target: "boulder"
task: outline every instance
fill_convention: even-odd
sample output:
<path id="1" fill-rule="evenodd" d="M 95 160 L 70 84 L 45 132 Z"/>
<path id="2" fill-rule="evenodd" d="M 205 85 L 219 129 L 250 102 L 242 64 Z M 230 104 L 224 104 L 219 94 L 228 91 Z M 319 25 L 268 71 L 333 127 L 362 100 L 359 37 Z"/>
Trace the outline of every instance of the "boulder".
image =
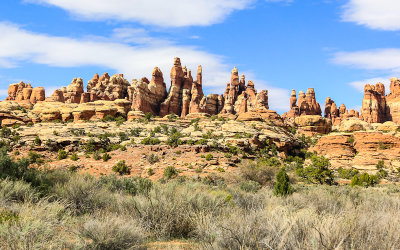
<path id="1" fill-rule="evenodd" d="M 318 115 L 305 115 L 295 118 L 295 124 L 298 128 L 299 133 L 301 133 L 307 135 L 324 134 L 328 134 L 332 129 L 332 124 L 330 119 L 325 118 Z"/>

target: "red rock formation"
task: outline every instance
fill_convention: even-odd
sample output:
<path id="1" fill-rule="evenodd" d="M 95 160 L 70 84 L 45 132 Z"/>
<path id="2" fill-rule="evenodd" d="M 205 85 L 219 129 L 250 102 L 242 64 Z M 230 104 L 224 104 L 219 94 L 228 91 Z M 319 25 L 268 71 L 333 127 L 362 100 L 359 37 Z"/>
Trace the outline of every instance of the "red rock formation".
<path id="1" fill-rule="evenodd" d="M 375 86 L 367 84 L 364 89 L 364 96 L 362 104 L 362 108 L 361 113 L 364 120 L 370 123 L 380 123 L 384 122 L 387 118 L 386 108 L 385 89 L 384 85 L 381 83 L 377 83 Z"/>
<path id="2" fill-rule="evenodd" d="M 303 91 L 299 91 L 299 97 L 297 100 L 295 90 L 292 90 L 290 101 L 290 106 L 291 110 L 284 114 L 283 113 L 283 117 L 287 119 L 291 119 L 304 115 L 321 115 L 321 109 L 319 104 L 316 100 L 315 96 L 315 92 L 313 88 L 309 88 L 306 95 Z M 296 101 L 298 101 L 298 103 L 296 106 Z"/>
<path id="3" fill-rule="evenodd" d="M 185 78 L 185 74 L 182 68 L 180 58 L 174 58 L 174 65 L 171 70 L 170 76 L 171 80 L 171 87 L 170 87 L 167 99 L 161 104 L 160 111 L 160 116 L 162 117 L 172 113 L 180 116 L 182 109 L 182 89 L 184 82 Z"/>
<path id="4" fill-rule="evenodd" d="M 197 78 L 195 82 L 193 82 L 191 92 L 191 99 L 189 107 L 189 113 L 202 113 L 206 112 L 205 107 L 200 106 L 200 104 L 204 96 L 202 88 L 202 67 L 198 65 L 197 74 Z"/>
<path id="5" fill-rule="evenodd" d="M 390 93 L 386 96 L 387 112 L 386 116 L 386 120 L 393 121 L 397 123 L 400 123 L 400 79 L 396 78 L 392 78 L 391 80 L 390 89 Z"/>
<path id="6" fill-rule="evenodd" d="M 132 85 L 128 89 L 128 99 L 132 104 L 131 109 L 134 111 L 142 111 L 144 114 L 149 112 L 154 115 L 158 115 L 160 111 L 160 104 L 163 102 L 167 95 L 166 84 L 164 83 L 163 74 L 159 68 L 155 67 L 152 73 L 152 79 L 149 83 L 143 79 L 139 81 L 133 79 Z"/>
<path id="7" fill-rule="evenodd" d="M 12 84 L 9 86 L 8 93 L 8 97 L 4 100 L 9 101 L 15 101 L 22 104 L 36 104 L 37 102 L 44 101 L 45 99 L 45 91 L 43 87 L 32 88 L 31 84 L 27 84 L 22 81 L 19 83 Z"/>

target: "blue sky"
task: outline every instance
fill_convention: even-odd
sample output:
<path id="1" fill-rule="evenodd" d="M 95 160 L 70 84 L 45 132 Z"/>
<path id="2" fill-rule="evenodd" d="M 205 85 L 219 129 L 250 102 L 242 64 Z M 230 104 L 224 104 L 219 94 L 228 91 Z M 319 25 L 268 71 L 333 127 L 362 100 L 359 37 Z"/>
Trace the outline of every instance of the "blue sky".
<path id="1" fill-rule="evenodd" d="M 46 94 L 51 95 L 55 88 L 68 85 L 74 77 L 82 77 L 86 83 L 96 72 L 123 73 L 129 80 L 133 78 L 150 77 L 153 68 L 158 65 L 164 73 L 165 81 L 169 86 L 169 72 L 175 55 L 180 57 L 183 64 L 194 71 L 200 63 L 203 67 L 204 88 L 206 93 L 223 93 L 226 84 L 230 79 L 230 70 L 237 65 L 240 74 L 245 74 L 247 80 L 253 80 L 257 89 L 269 89 L 270 108 L 282 113 L 288 110 L 290 89 L 305 90 L 310 87 L 315 88 L 318 101 L 323 105 L 328 95 L 339 105 L 344 102 L 348 108 L 360 108 L 362 100 L 362 90 L 365 83 L 388 82 L 391 77 L 398 76 L 400 72 L 400 14 L 400 0 L 236 0 L 168 0 L 1 0 L 0 7 L 0 97 L 5 98 L 9 84 L 22 80 L 47 89 Z"/>

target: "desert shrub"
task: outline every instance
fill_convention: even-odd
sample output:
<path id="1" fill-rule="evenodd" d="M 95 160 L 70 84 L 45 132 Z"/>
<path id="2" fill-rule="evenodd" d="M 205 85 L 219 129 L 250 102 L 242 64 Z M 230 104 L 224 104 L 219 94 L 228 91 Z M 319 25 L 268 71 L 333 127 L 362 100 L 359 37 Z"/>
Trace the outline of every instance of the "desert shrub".
<path id="1" fill-rule="evenodd" d="M 42 201 L 36 204 L 28 203 L 19 205 L 17 215 L 10 223 L 0 224 L 0 249 L 60 249 L 81 248 L 77 242 L 74 246 L 69 245 L 71 241 L 75 241 L 75 236 L 65 237 L 64 230 L 60 230 L 60 228 L 67 229 L 66 217 L 63 204 L 56 202 L 50 202 Z"/>
<path id="2" fill-rule="evenodd" d="M 228 143 L 227 146 L 228 148 L 228 152 L 233 155 L 238 155 L 240 151 L 241 150 L 237 147 L 233 146 L 232 145 Z"/>
<path id="3" fill-rule="evenodd" d="M 145 120 L 149 122 L 150 122 L 152 118 L 152 114 L 149 112 L 147 112 L 144 117 Z"/>
<path id="4" fill-rule="evenodd" d="M 115 165 L 112 167 L 112 170 L 120 175 L 126 175 L 130 174 L 131 168 L 132 167 L 127 166 L 125 161 L 123 160 L 121 161 L 120 161 Z"/>
<path id="5" fill-rule="evenodd" d="M 83 214 L 92 212 L 96 209 L 104 208 L 108 204 L 113 203 L 113 198 L 111 194 L 106 192 L 106 190 L 102 188 L 100 183 L 93 176 L 76 174 L 66 182 L 61 184 L 56 184 L 54 189 L 54 193 L 57 197 L 66 201 L 66 206 L 69 210 L 75 214 Z"/>
<path id="6" fill-rule="evenodd" d="M 78 161 L 79 159 L 78 155 L 75 153 L 73 153 L 70 158 L 70 160 L 74 161 Z"/>
<path id="7" fill-rule="evenodd" d="M 123 124 L 127 120 L 125 116 L 118 116 L 115 120 L 116 124 L 118 127 Z"/>
<path id="8" fill-rule="evenodd" d="M 0 181 L 0 200 L 11 202 L 20 202 L 37 201 L 39 197 L 38 193 L 36 191 L 30 184 L 23 181 L 18 180 L 14 180 L 14 181 L 9 178 L 1 180 Z"/>
<path id="9" fill-rule="evenodd" d="M 164 177 L 167 177 L 165 178 L 170 179 L 174 177 L 178 176 L 178 172 L 176 168 L 172 166 L 169 166 L 165 168 L 163 173 Z"/>
<path id="10" fill-rule="evenodd" d="M 101 159 L 100 153 L 97 151 L 96 150 L 93 154 L 93 159 L 97 161 Z"/>
<path id="11" fill-rule="evenodd" d="M 141 142 L 141 144 L 148 145 L 155 145 L 160 144 L 160 140 L 157 138 L 149 137 L 144 138 Z"/>
<path id="12" fill-rule="evenodd" d="M 145 238 L 145 234 L 138 222 L 126 217 L 124 218 L 114 215 L 107 215 L 96 219 L 92 218 L 88 219 L 84 224 L 79 233 L 79 235 L 84 242 L 87 249 L 133 249 L 138 248 Z"/>
<path id="13" fill-rule="evenodd" d="M 40 136 L 36 136 L 34 142 L 35 145 L 40 146 L 42 143 L 41 139 L 38 137 Z"/>
<path id="14" fill-rule="evenodd" d="M 323 184 L 327 184 L 330 185 L 334 184 L 334 176 L 333 172 L 330 168 L 329 170 L 330 164 L 329 160 L 322 156 L 313 155 L 311 158 L 311 163 L 309 166 L 296 168 L 296 174 L 304 180 L 311 183 Z"/>
<path id="15" fill-rule="evenodd" d="M 169 122 L 174 122 L 177 118 L 178 116 L 175 114 L 173 113 L 167 116 Z"/>
<path id="16" fill-rule="evenodd" d="M 343 169 L 341 166 L 338 170 L 339 176 L 340 178 L 347 179 L 351 180 L 354 176 L 359 174 L 359 171 L 356 169 Z"/>
<path id="17" fill-rule="evenodd" d="M 80 168 L 78 166 L 74 165 L 68 167 L 68 171 L 73 172 L 78 172 L 76 171 Z"/>
<path id="18" fill-rule="evenodd" d="M 142 130 L 143 129 L 137 128 L 132 129 L 130 131 L 130 135 L 135 137 L 139 137 Z"/>
<path id="19" fill-rule="evenodd" d="M 149 176 L 155 175 L 154 174 L 154 169 L 153 168 L 149 168 L 147 172 Z"/>
<path id="20" fill-rule="evenodd" d="M 161 133 L 161 128 L 162 127 L 158 126 L 154 128 L 153 132 L 156 133 Z"/>
<path id="21" fill-rule="evenodd" d="M 121 141 L 125 141 L 129 140 L 129 138 L 127 134 L 123 132 L 119 132 L 121 133 L 118 133 L 118 135 Z"/>
<path id="22" fill-rule="evenodd" d="M 265 185 L 273 180 L 273 176 L 274 177 L 277 170 L 277 168 L 271 166 L 263 163 L 250 161 L 246 161 L 240 165 L 240 173 L 242 177 L 246 180 L 250 180 L 258 183 L 261 185 Z"/>
<path id="23" fill-rule="evenodd" d="M 150 155 L 146 157 L 148 162 L 151 164 L 153 164 L 160 161 L 158 156 L 154 154 L 150 154 Z"/>
<path id="24" fill-rule="evenodd" d="M 115 121 L 116 118 L 114 116 L 110 115 L 106 115 L 102 120 L 104 122 L 111 122 Z"/>
<path id="25" fill-rule="evenodd" d="M 62 160 L 67 158 L 68 157 L 68 153 L 64 150 L 60 149 L 58 152 L 58 160 Z"/>
<path id="26" fill-rule="evenodd" d="M 12 133 L 11 129 L 7 128 L 9 127 L 2 126 L 4 127 L 1 127 L 0 133 L 0 137 L 4 138 L 8 138 L 10 137 Z"/>
<path id="27" fill-rule="evenodd" d="M 114 175 L 109 175 L 111 176 L 102 176 L 99 181 L 102 186 L 106 188 L 112 192 L 116 192 L 121 191 L 127 194 L 134 195 L 142 194 L 146 194 L 152 189 L 153 185 L 152 181 L 151 180 L 139 177 L 125 178 L 118 178 Z"/>
<path id="28" fill-rule="evenodd" d="M 383 160 L 381 160 L 377 163 L 376 167 L 378 171 L 378 173 L 376 175 L 379 179 L 384 178 L 386 178 L 388 175 L 388 173 L 385 169 L 384 171 L 385 165 Z"/>
<path id="29" fill-rule="evenodd" d="M 104 153 L 102 157 L 102 159 L 105 163 L 106 162 L 111 159 L 111 157 L 108 153 Z"/>
<path id="30" fill-rule="evenodd" d="M 43 164 L 44 160 L 42 158 L 43 156 L 42 155 L 32 151 L 29 151 L 28 155 L 29 163 L 31 164 L 35 164 L 35 163 L 39 165 Z"/>
<path id="31" fill-rule="evenodd" d="M 213 159 L 213 155 L 211 154 L 207 154 L 205 157 L 206 160 L 209 161 Z"/>
<path id="32" fill-rule="evenodd" d="M 244 191 L 247 192 L 252 192 L 254 193 L 261 189 L 262 186 L 257 182 L 255 181 L 250 180 L 246 180 L 242 182 L 241 181 L 239 188 Z"/>
<path id="33" fill-rule="evenodd" d="M 274 194 L 277 196 L 285 196 L 292 193 L 293 191 L 290 182 L 289 177 L 286 172 L 286 170 L 285 168 L 281 168 L 281 169 L 276 176 L 276 183 L 274 189 Z"/>
<path id="34" fill-rule="evenodd" d="M 354 144 L 354 135 L 352 135 L 348 138 L 347 139 L 347 143 L 352 144 L 350 145 Z"/>
<path id="35" fill-rule="evenodd" d="M 23 159 L 16 161 L 15 161 L 9 157 L 5 148 L 0 148 L 0 178 L 21 179 L 27 171 L 28 169 L 29 164 L 29 160 L 25 159 Z"/>
<path id="36" fill-rule="evenodd" d="M 360 174 L 354 175 L 351 181 L 351 187 L 358 186 L 362 186 L 367 187 L 374 186 L 379 183 L 379 177 L 375 175 L 370 175 L 367 173 L 364 173 Z"/>
<path id="37" fill-rule="evenodd" d="M 175 131 L 177 132 L 172 133 L 171 131 L 171 133 L 167 140 L 166 144 L 172 147 L 175 147 L 179 145 L 181 145 L 184 143 L 179 139 L 183 137 L 183 135 L 179 132 Z"/>

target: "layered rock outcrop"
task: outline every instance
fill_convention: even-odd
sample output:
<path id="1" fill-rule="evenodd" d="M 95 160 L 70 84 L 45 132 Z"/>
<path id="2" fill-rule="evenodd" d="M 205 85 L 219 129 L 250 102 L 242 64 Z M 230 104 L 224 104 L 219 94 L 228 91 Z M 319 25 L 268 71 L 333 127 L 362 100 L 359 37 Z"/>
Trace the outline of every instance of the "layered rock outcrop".
<path id="1" fill-rule="evenodd" d="M 231 73 L 231 82 L 227 84 L 224 96 L 224 105 L 221 111 L 222 114 L 240 114 L 248 112 L 255 112 L 258 110 L 269 110 L 268 99 L 268 91 L 264 90 L 257 93 L 253 81 L 248 81 L 247 86 L 245 84 L 245 77 L 246 76 L 242 75 L 240 81 L 237 68 L 235 67 Z"/>
<path id="2" fill-rule="evenodd" d="M 291 93 L 290 104 L 290 110 L 287 112 L 283 114 L 283 117 L 287 119 L 293 119 L 300 116 L 307 115 L 321 115 L 321 109 L 320 105 L 316 100 L 314 88 L 309 88 L 305 94 L 303 91 L 299 91 L 299 97 L 297 100 L 296 91 L 293 89 Z"/>
<path id="3" fill-rule="evenodd" d="M 387 120 L 387 115 L 386 103 L 385 92 L 385 88 L 382 83 L 378 83 L 375 85 L 371 85 L 367 84 L 364 88 L 364 97 L 362 103 L 361 115 L 363 120 L 372 123 L 381 123 Z"/>
<path id="4" fill-rule="evenodd" d="M 9 101 L 15 101 L 21 104 L 31 105 L 45 100 L 45 88 L 41 87 L 32 88 L 31 84 L 27 84 L 22 81 L 21 82 L 13 84 L 10 85 L 8 89 L 8 97 L 4 100 Z"/>
<path id="5" fill-rule="evenodd" d="M 132 103 L 131 108 L 132 111 L 141 111 L 144 113 L 150 113 L 153 115 L 158 115 L 160 111 L 160 105 L 162 101 L 166 98 L 167 93 L 166 89 L 166 85 L 164 82 L 163 75 L 161 71 L 158 67 L 155 67 L 152 73 L 152 78 L 150 82 L 146 79 L 142 79 L 138 81 L 134 79 L 131 86 L 128 87 L 128 100 Z"/>
<path id="6" fill-rule="evenodd" d="M 43 88 L 32 88 L 30 84 L 21 83 L 10 85 L 9 90 L 9 96 L 6 100 L 20 103 L 33 104 L 44 101 L 45 103 L 39 105 L 33 109 L 33 113 L 39 121 L 69 120 L 73 119 L 77 121 L 101 119 L 106 116 L 125 115 L 131 117 L 142 117 L 146 113 L 163 117 L 170 114 L 175 114 L 183 118 L 188 117 L 204 117 L 221 114 L 235 118 L 239 115 L 249 113 L 241 116 L 243 120 L 254 119 L 272 120 L 277 119 L 276 123 L 284 125 L 277 113 L 269 110 L 267 90 L 257 91 L 252 80 L 246 83 L 244 74 L 240 77 L 236 67 L 232 70 L 231 81 L 228 85 L 224 95 L 213 94 L 205 95 L 203 91 L 203 74 L 201 65 L 197 69 L 196 80 L 192 78 L 191 70 L 181 65 L 180 58 L 175 58 L 173 66 L 170 73 L 171 85 L 168 91 L 161 70 L 157 67 L 153 69 L 151 81 L 144 77 L 139 80 L 133 79 L 131 85 L 122 74 L 116 74 L 110 77 L 108 73 L 104 73 L 101 77 L 97 74 L 88 82 L 86 90 L 82 78 L 74 78 L 68 86 L 55 90 L 51 96 L 45 99 L 45 93 Z M 315 99 L 311 91 L 307 99 L 312 107 L 316 106 Z M 100 105 L 99 101 L 115 103 L 112 105 Z"/>
<path id="7" fill-rule="evenodd" d="M 346 106 L 343 103 L 338 109 L 336 103 L 329 97 L 327 97 L 325 103 L 324 117 L 326 118 L 330 118 L 332 121 L 332 125 L 336 125 L 340 124 L 343 120 L 353 117 L 358 118 L 359 116 L 359 112 L 353 109 L 347 110 Z"/>

